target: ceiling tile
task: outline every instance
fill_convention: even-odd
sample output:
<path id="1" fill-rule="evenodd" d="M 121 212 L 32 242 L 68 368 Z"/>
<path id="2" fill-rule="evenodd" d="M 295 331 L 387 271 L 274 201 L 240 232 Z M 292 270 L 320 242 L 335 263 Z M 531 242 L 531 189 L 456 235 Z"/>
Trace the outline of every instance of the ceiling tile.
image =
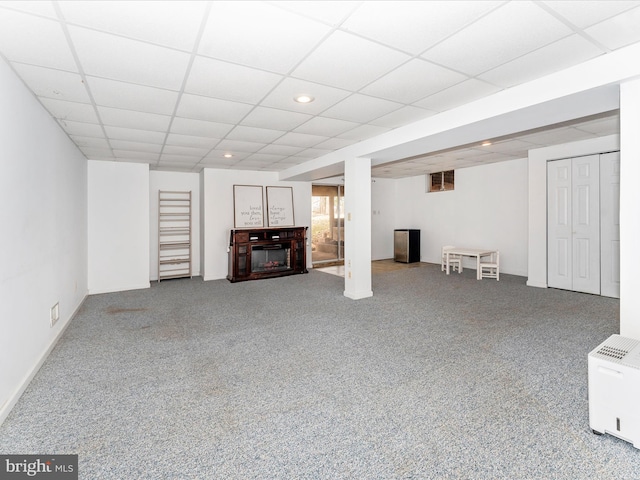
<path id="1" fill-rule="evenodd" d="M 221 139 L 179 134 L 174 133 L 170 133 L 166 140 L 166 145 L 185 146 L 190 146 L 194 147 L 206 148 L 209 152 Z"/>
<path id="2" fill-rule="evenodd" d="M 444 90 L 415 103 L 416 106 L 425 108 L 435 112 L 441 112 L 495 93 L 500 90 L 500 88 L 482 81 L 475 79 L 470 79 L 461 83 Z"/>
<path id="3" fill-rule="evenodd" d="M 104 124 L 114 126 L 126 128 L 137 128 L 142 130 L 161 131 L 166 131 L 171 121 L 171 117 L 167 115 L 161 115 L 150 113 L 127 110 L 100 106 L 98 112 Z"/>
<path id="4" fill-rule="evenodd" d="M 166 145 L 162 150 L 163 155 L 179 155 L 190 156 L 200 158 L 204 157 L 212 148 L 190 146 L 186 146 Z"/>
<path id="5" fill-rule="evenodd" d="M 15 64 L 14 67 L 16 71 L 27 85 L 37 96 L 84 103 L 90 103 L 90 99 L 80 74 L 42 67 L 23 64 Z"/>
<path id="6" fill-rule="evenodd" d="M 362 89 L 362 93 L 402 103 L 412 103 L 429 95 L 466 80 L 466 76 L 420 59 L 413 59 Z"/>
<path id="7" fill-rule="evenodd" d="M 283 74 L 288 73 L 330 31 L 330 27 L 293 13 L 289 13 L 280 8 L 261 2 L 213 2 L 211 12 L 198 51 L 202 55 Z"/>
<path id="8" fill-rule="evenodd" d="M 586 1 L 564 0 L 542 1 L 548 8 L 553 10 L 565 18 L 574 25 L 580 28 L 585 28 L 605 20 L 625 11 L 638 6 L 637 0 L 621 1 L 610 0 L 606 1 Z"/>
<path id="9" fill-rule="evenodd" d="M 626 12 L 586 29 L 586 33 L 610 49 L 616 49 L 640 41 L 640 6 L 634 9 Z"/>
<path id="10" fill-rule="evenodd" d="M 189 51 L 193 49 L 202 18 L 206 8 L 206 2 L 183 0 L 179 2 L 157 1 L 62 1 L 58 3 L 65 19 L 69 23 L 80 25 L 111 33 L 166 46 L 174 47 L 183 50 Z"/>
<path id="11" fill-rule="evenodd" d="M 616 115 L 612 117 L 598 119 L 590 121 L 584 122 L 575 127 L 579 129 L 596 135 L 607 135 L 620 133 L 620 120 L 619 115 Z"/>
<path id="12" fill-rule="evenodd" d="M 287 132 L 283 131 L 245 126 L 236 126 L 225 138 L 233 140 L 250 141 L 268 143 L 272 142 Z"/>
<path id="13" fill-rule="evenodd" d="M 285 157 L 281 155 L 269 154 L 265 153 L 261 152 L 254 153 L 247 157 L 245 162 L 249 162 L 258 163 L 264 165 L 270 165 L 274 163 L 284 159 Z"/>
<path id="14" fill-rule="evenodd" d="M 299 133 L 289 132 L 278 139 L 273 143 L 279 145 L 285 145 L 297 147 L 312 147 L 323 141 L 324 141 L 328 138 L 321 136 Z"/>
<path id="15" fill-rule="evenodd" d="M 411 58 L 409 56 L 389 48 L 344 32 L 336 31 L 306 58 L 294 71 L 292 76 L 318 83 L 351 90 L 358 90 Z"/>
<path id="16" fill-rule="evenodd" d="M 548 44 L 572 33 L 569 28 L 544 10 L 531 2 L 519 1 L 508 2 L 458 33 L 448 38 L 423 54 L 424 58 L 471 76 L 484 72 Z"/>
<path id="17" fill-rule="evenodd" d="M 207 137 L 219 139 L 223 138 L 233 127 L 233 125 L 224 123 L 212 122 L 194 119 L 176 117 L 171 124 L 171 132 L 184 135 L 190 135 L 198 137 Z"/>
<path id="18" fill-rule="evenodd" d="M 47 1 L 33 1 L 17 0 L 13 1 L 7 0 L 3 0 L 0 4 L 0 9 L 4 7 L 21 11 L 26 13 L 30 13 L 35 15 L 47 17 L 54 19 L 57 19 L 57 15 L 53 6 L 53 2 Z"/>
<path id="19" fill-rule="evenodd" d="M 163 153 L 160 155 L 159 162 L 161 164 L 172 163 L 176 163 L 180 164 L 184 166 L 188 164 L 192 167 L 198 163 L 202 157 L 201 156 L 187 155 L 175 153 Z"/>
<path id="20" fill-rule="evenodd" d="M 222 61 L 199 56 L 194 60 L 184 92 L 192 93 L 239 102 L 252 103 L 257 103 L 283 79 L 280 75 Z"/>
<path id="21" fill-rule="evenodd" d="M 47 98 L 38 98 L 44 106 L 55 118 L 80 122 L 95 123 L 100 123 L 92 105 Z"/>
<path id="22" fill-rule="evenodd" d="M 85 136 L 79 135 L 70 135 L 70 138 L 80 147 L 87 147 L 103 149 L 108 150 L 110 146 L 106 139 L 102 138 Z"/>
<path id="23" fill-rule="evenodd" d="M 349 131 L 337 136 L 342 139 L 361 141 L 359 140 L 364 140 L 380 134 L 388 132 L 390 128 L 372 125 L 361 125 L 361 126 Z"/>
<path id="24" fill-rule="evenodd" d="M 540 145 L 551 145 L 581 140 L 586 138 L 593 137 L 590 133 L 567 127 L 568 128 L 561 128 L 525 135 L 519 137 L 520 140 Z"/>
<path id="25" fill-rule="evenodd" d="M 189 54 L 163 47 L 79 27 L 69 26 L 69 32 L 84 72 L 89 75 L 138 84 L 174 90 L 180 90 L 185 77 L 190 58 Z"/>
<path id="26" fill-rule="evenodd" d="M 390 128 L 395 128 L 426 118 L 435 114 L 436 112 L 414 106 L 405 106 L 388 114 L 373 120 L 369 123 L 378 126 Z"/>
<path id="27" fill-rule="evenodd" d="M 60 23 L 56 21 L 6 9 L 0 9 L 0 46 L 2 52 L 9 60 L 24 63 L 75 72 L 78 70 Z"/>
<path id="28" fill-rule="evenodd" d="M 87 147 L 80 147 L 80 149 L 85 156 L 89 159 L 94 160 L 107 160 L 113 161 L 115 158 L 110 149 L 106 149 Z"/>
<path id="29" fill-rule="evenodd" d="M 296 154 L 296 157 L 307 158 L 311 159 L 313 158 L 317 158 L 321 156 L 332 152 L 330 150 L 314 148 L 308 148 Z"/>
<path id="30" fill-rule="evenodd" d="M 117 127 L 113 126 L 105 126 L 105 130 L 109 139 L 122 140 L 144 143 L 150 143 L 162 145 L 164 143 L 165 133 L 138 129 Z"/>
<path id="31" fill-rule="evenodd" d="M 295 132 L 302 133 L 321 135 L 328 137 L 332 137 L 350 130 L 361 125 L 358 123 L 318 116 L 317 116 L 295 129 Z"/>
<path id="32" fill-rule="evenodd" d="M 502 87 L 506 88 L 530 81 L 591 59 L 606 52 L 600 49 L 580 35 L 575 34 L 553 43 L 482 74 L 478 78 Z"/>
<path id="33" fill-rule="evenodd" d="M 135 162 L 140 161 L 144 163 L 149 163 L 157 161 L 159 157 L 159 153 L 144 151 L 137 150 L 115 149 L 115 147 L 113 151 L 116 158 L 120 161 L 131 161 Z"/>
<path id="34" fill-rule="evenodd" d="M 277 1 L 269 2 L 285 10 L 288 10 L 316 20 L 331 26 L 338 26 L 352 11 L 358 7 L 359 2 L 348 2 L 337 0 L 318 0 L 296 1 L 284 0 L 286 1 Z"/>
<path id="35" fill-rule="evenodd" d="M 264 107 L 256 107 L 241 121 L 242 125 L 261 128 L 268 128 L 286 131 L 293 129 L 312 118 L 312 115 Z"/>
<path id="36" fill-rule="evenodd" d="M 334 137 L 336 138 L 330 138 L 314 146 L 319 149 L 333 150 L 337 150 L 346 147 L 355 143 L 361 139 L 349 139 Z"/>
<path id="37" fill-rule="evenodd" d="M 114 151 L 114 154 L 117 150 L 132 151 L 140 152 L 159 153 L 162 149 L 162 145 L 143 142 L 128 141 L 122 140 L 118 140 L 114 139 L 110 141 L 111 146 Z"/>
<path id="38" fill-rule="evenodd" d="M 288 156 L 295 155 L 303 149 L 302 147 L 295 147 L 284 145 L 276 145 L 272 144 L 266 146 L 258 152 L 263 153 L 274 155 L 284 156 Z"/>
<path id="39" fill-rule="evenodd" d="M 220 150 L 234 152 L 242 152 L 253 153 L 258 151 L 266 145 L 263 143 L 249 142 L 245 141 L 229 140 L 223 140 L 216 146 L 216 150 Z"/>
<path id="40" fill-rule="evenodd" d="M 102 106 L 119 108 L 129 110 L 168 115 L 172 115 L 179 93 L 171 91 L 147 86 L 143 86 L 95 77 L 87 76 L 87 82 L 97 105 Z"/>
<path id="41" fill-rule="evenodd" d="M 104 133 L 101 126 L 96 124 L 90 123 L 78 122 L 67 120 L 62 120 L 60 119 L 58 120 L 62 127 L 69 135 L 89 137 L 94 137 L 104 139 Z"/>
<path id="42" fill-rule="evenodd" d="M 325 110 L 338 102 L 348 96 L 350 92 L 340 89 L 311 82 L 304 80 L 289 78 L 285 78 L 261 103 L 261 105 L 289 111 L 293 111 L 309 115 L 317 114 Z M 316 99 L 312 103 L 302 104 L 294 101 L 294 97 L 300 94 L 307 94 L 312 96 Z"/>
<path id="43" fill-rule="evenodd" d="M 209 165 L 213 164 L 226 165 L 233 165 L 238 162 L 238 161 L 247 157 L 254 152 L 249 152 L 237 151 L 233 152 L 233 157 L 229 158 L 224 157 L 225 154 L 230 153 L 226 150 L 217 148 L 211 151 L 202 159 L 202 163 L 205 163 Z"/>
<path id="44" fill-rule="evenodd" d="M 235 124 L 245 117 L 252 107 L 249 104 L 200 96 L 198 95 L 183 94 L 181 98 L 176 114 L 180 117 L 222 123 Z"/>
<path id="45" fill-rule="evenodd" d="M 369 96 L 358 94 L 354 94 L 324 112 L 323 116 L 359 123 L 366 123 L 401 108 L 401 104 Z"/>
<path id="46" fill-rule="evenodd" d="M 478 1 L 396 1 L 383 1 L 363 2 L 359 7 L 341 26 L 342 28 L 405 51 L 413 55 L 418 54 L 438 42 L 451 35 L 464 26 L 475 20 L 491 9 L 497 6 L 502 2 Z M 428 29 L 425 22 L 416 22 L 415 19 L 428 19 Z"/>

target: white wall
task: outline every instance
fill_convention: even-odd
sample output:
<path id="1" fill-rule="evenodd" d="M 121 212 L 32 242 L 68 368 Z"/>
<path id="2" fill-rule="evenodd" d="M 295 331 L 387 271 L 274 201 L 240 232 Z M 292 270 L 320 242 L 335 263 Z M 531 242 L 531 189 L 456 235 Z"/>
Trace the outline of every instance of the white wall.
<path id="1" fill-rule="evenodd" d="M 88 161 L 88 279 L 89 293 L 93 294 L 145 288 L 149 288 L 149 260 L 150 256 L 149 233 L 149 170 L 147 164 L 124 163 L 103 161 Z"/>
<path id="2" fill-rule="evenodd" d="M 233 185 L 289 186 L 293 186 L 295 226 L 311 227 L 311 182 L 283 182 L 278 180 L 279 174 L 275 172 L 245 171 L 239 170 L 223 170 L 206 168 L 201 173 L 201 191 L 202 207 L 201 211 L 202 225 L 201 256 L 202 268 L 201 272 L 204 280 L 209 280 L 226 278 L 228 271 L 228 256 L 227 252 L 230 232 L 234 227 Z M 310 244 L 307 248 L 307 265 L 311 267 L 311 249 Z M 265 210 L 266 212 L 266 187 L 263 192 Z M 265 228 L 268 223 L 265 217 Z"/>
<path id="3" fill-rule="evenodd" d="M 150 224 L 150 280 L 158 280 L 158 190 L 183 191 L 192 191 L 192 201 L 192 272 L 193 276 L 200 276 L 200 173 L 188 173 L 157 171 L 150 171 L 150 195 L 149 199 L 150 205 L 150 214 L 149 218 Z"/>
<path id="4" fill-rule="evenodd" d="M 396 196 L 396 181 L 391 179 L 375 178 L 371 186 L 371 206 L 372 210 L 371 227 L 371 254 L 372 260 L 377 260 L 393 258 L 394 254 L 394 236 L 393 231 L 395 227 L 396 217 L 396 210 L 395 206 Z"/>
<path id="5" fill-rule="evenodd" d="M 0 174 L 0 226 L 0 251 L 4 252 L 0 272 L 0 303 L 3 308 L 0 318 L 0 424 L 4 420 L 87 294 L 87 165 L 84 157 L 4 62 L 0 60 Z M 58 301 L 60 318 L 54 327 L 50 327 L 50 309 Z"/>
<path id="6" fill-rule="evenodd" d="M 501 271 L 508 274 L 526 276 L 527 270 L 527 159 L 509 161 L 459 169 L 455 173 L 455 190 L 445 192 L 426 192 L 426 179 L 424 175 L 397 180 L 396 206 L 396 228 L 416 228 L 421 230 L 421 259 L 425 262 L 440 264 L 441 246 L 448 245 L 496 249 L 500 251 Z M 467 260 L 464 267 L 476 268 L 472 260 Z"/>
<path id="7" fill-rule="evenodd" d="M 528 175 L 528 243 L 528 276 L 527 285 L 536 287 L 547 288 L 547 161 L 616 150 L 620 149 L 620 138 L 618 134 L 594 139 L 568 143 L 529 151 Z"/>

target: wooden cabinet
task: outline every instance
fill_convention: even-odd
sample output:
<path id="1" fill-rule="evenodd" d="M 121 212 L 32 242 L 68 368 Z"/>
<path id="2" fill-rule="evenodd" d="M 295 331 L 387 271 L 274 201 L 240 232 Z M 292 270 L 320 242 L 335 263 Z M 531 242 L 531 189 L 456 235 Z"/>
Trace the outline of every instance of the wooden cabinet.
<path id="1" fill-rule="evenodd" d="M 272 228 L 231 230 L 230 235 L 228 281 L 235 282 L 276 277 L 295 274 L 308 273 L 306 266 L 306 235 L 307 227 L 293 227 L 289 228 Z"/>
<path id="2" fill-rule="evenodd" d="M 187 277 L 192 277 L 191 255 L 192 240 L 192 222 L 191 191 L 159 191 L 158 200 L 158 281 L 165 279 Z"/>

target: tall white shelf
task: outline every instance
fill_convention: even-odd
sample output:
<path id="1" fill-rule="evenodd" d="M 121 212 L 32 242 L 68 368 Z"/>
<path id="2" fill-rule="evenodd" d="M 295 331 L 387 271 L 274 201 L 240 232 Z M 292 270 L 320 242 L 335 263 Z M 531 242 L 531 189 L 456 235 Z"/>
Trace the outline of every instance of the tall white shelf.
<path id="1" fill-rule="evenodd" d="M 158 282 L 164 279 L 192 277 L 191 255 L 192 245 L 192 220 L 191 191 L 158 191 Z"/>

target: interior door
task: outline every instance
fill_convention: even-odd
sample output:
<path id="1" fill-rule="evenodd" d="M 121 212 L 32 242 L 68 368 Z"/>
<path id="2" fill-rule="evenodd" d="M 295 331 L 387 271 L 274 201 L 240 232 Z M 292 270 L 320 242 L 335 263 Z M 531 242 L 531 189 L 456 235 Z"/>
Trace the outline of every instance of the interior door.
<path id="1" fill-rule="evenodd" d="M 616 298 L 620 298 L 620 235 L 619 230 L 620 190 L 620 152 L 615 152 L 600 155 L 600 177 L 601 217 L 600 223 L 601 227 L 601 295 Z"/>
<path id="2" fill-rule="evenodd" d="M 572 159 L 572 252 L 572 274 L 573 286 L 572 290 L 585 293 L 600 294 L 600 202 L 599 155 L 591 155 Z"/>
<path id="3" fill-rule="evenodd" d="M 548 286 L 588 293 L 600 294 L 600 212 L 599 155 L 586 156 L 549 162 L 547 166 L 548 182 Z"/>
<path id="4" fill-rule="evenodd" d="M 571 159 L 564 159 L 547 163 L 548 200 L 548 287 L 572 290 L 572 213 L 571 204 L 572 200 L 571 185 Z"/>

